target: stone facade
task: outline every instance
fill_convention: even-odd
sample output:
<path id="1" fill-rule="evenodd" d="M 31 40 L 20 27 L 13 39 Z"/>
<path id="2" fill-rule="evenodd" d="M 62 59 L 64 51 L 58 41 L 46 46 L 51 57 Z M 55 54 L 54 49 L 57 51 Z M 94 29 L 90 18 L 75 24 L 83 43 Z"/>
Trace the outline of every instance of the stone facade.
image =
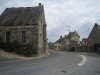
<path id="1" fill-rule="evenodd" d="M 100 24 L 99 26 L 96 22 L 88 38 L 88 41 L 92 43 L 90 44 L 96 43 L 100 43 Z"/>
<path id="2" fill-rule="evenodd" d="M 100 44 L 100 24 L 99 26 L 96 22 L 95 24 L 87 39 L 84 45 L 81 46 L 77 48 L 77 52 L 99 52 Z M 88 47 L 86 44 L 88 41 L 91 45 Z"/>
<path id="3" fill-rule="evenodd" d="M 36 42 L 37 39 L 38 41 L 37 35 L 38 37 L 37 33 L 38 35 L 37 30 L 38 32 L 38 27 L 36 26 L 0 26 L 0 36 L 4 39 L 2 40 L 6 41 L 6 32 L 10 32 L 10 41 L 16 40 L 20 42 L 22 42 L 22 31 L 26 31 L 26 42 L 24 43 L 29 43 Z M 33 37 L 34 35 L 34 39 Z"/>
<path id="4" fill-rule="evenodd" d="M 96 22 L 88 38 L 88 42 L 92 43 L 91 44 L 92 47 L 93 45 L 93 49 L 90 50 L 93 51 L 97 51 L 98 53 L 100 46 L 100 24 L 99 26 Z"/>
<path id="5" fill-rule="evenodd" d="M 0 19 L 0 37 L 2 37 L 4 41 L 7 41 L 7 35 L 9 35 L 10 41 L 16 40 L 23 43 L 29 43 L 33 43 L 36 48 L 38 49 L 38 53 L 42 53 L 46 52 L 47 46 L 46 27 L 47 26 L 45 20 L 44 8 L 43 5 L 42 6 L 40 2 L 39 5 L 40 6 L 32 7 L 27 7 L 23 8 L 25 7 L 13 8 L 8 8 L 1 14 Z M 24 35 L 24 39 L 25 41 L 23 42 L 23 37 Z M 9 34 L 6 33 L 10 32 L 9 33 Z"/>
<path id="6" fill-rule="evenodd" d="M 70 32 L 67 36 L 65 35 L 62 39 L 62 35 L 60 38 L 60 39 L 57 40 L 54 44 L 54 48 L 55 50 L 68 51 L 75 51 L 76 50 L 76 46 L 77 48 L 80 44 L 80 37 L 76 31 L 72 32 Z"/>

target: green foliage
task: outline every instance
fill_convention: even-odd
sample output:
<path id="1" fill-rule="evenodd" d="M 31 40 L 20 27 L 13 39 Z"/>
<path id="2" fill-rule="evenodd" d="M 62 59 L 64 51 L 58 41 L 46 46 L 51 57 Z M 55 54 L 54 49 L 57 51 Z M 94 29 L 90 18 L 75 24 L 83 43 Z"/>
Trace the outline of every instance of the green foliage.
<path id="1" fill-rule="evenodd" d="M 37 54 L 37 50 L 32 46 L 34 45 L 29 43 L 27 44 L 23 44 L 22 47 L 22 53 L 26 56 L 30 56 L 34 54 Z"/>
<path id="2" fill-rule="evenodd" d="M 0 48 L 4 48 L 6 46 L 4 45 L 5 43 L 1 37 L 0 38 Z"/>
<path id="3" fill-rule="evenodd" d="M 4 46 L 5 44 L 5 49 L 4 47 L 5 51 L 9 52 L 13 52 L 13 44 L 10 42 L 5 42 Z"/>
<path id="4" fill-rule="evenodd" d="M 1 48 L 8 52 L 14 52 L 21 55 L 28 56 L 28 57 L 34 55 L 36 55 L 38 53 L 37 50 L 33 45 L 34 44 L 26 43 L 28 44 L 23 44 L 19 42 L 16 40 L 9 42 L 4 42 L 2 38 L 0 36 L 0 48 Z"/>

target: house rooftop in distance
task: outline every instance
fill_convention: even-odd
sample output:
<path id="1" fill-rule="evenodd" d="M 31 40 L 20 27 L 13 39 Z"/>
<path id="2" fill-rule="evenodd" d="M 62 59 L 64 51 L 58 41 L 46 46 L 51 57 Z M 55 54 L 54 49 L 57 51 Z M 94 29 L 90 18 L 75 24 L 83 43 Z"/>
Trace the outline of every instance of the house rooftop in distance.
<path id="1" fill-rule="evenodd" d="M 96 23 L 95 22 L 94 26 L 91 31 L 88 37 L 88 41 L 93 44 L 96 43 L 100 43 L 100 25 Z"/>
<path id="2" fill-rule="evenodd" d="M 43 4 L 42 6 L 40 2 L 39 5 L 34 7 L 19 7 L 13 8 L 15 7 L 11 8 L 6 8 L 4 12 L 1 14 L 0 19 L 0 25 L 3 26 L 16 25 L 35 25 L 39 22 L 37 22 L 40 16 L 41 12 L 43 9 Z"/>
<path id="3" fill-rule="evenodd" d="M 72 32 L 70 32 L 67 36 L 65 35 L 64 37 L 60 36 L 60 37 L 55 43 L 63 42 L 66 38 L 70 38 L 74 35 L 78 35 L 76 36 L 80 37 L 76 31 Z"/>
<path id="4" fill-rule="evenodd" d="M 72 32 L 71 32 L 66 36 L 70 38 L 71 37 L 76 34 L 76 35 L 80 37 L 76 31 Z"/>

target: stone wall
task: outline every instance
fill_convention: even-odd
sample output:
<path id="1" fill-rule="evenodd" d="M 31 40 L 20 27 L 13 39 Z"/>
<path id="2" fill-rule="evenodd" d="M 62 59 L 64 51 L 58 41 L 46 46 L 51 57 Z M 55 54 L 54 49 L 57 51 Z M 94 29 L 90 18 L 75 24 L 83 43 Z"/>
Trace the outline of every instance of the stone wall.
<path id="1" fill-rule="evenodd" d="M 37 48 L 38 42 L 38 26 L 35 26 L 31 25 L 29 26 L 0 26 L 0 36 L 4 39 L 2 40 L 6 41 L 6 32 L 10 32 L 11 33 L 10 37 L 10 41 L 16 40 L 20 42 L 22 42 L 22 31 L 26 31 L 26 42 L 23 43 L 34 43 L 34 44 Z"/>
<path id="2" fill-rule="evenodd" d="M 43 9 L 38 20 L 39 30 L 39 38 L 38 43 L 39 53 L 45 53 L 47 49 L 47 33 L 46 28 L 47 26 L 45 20 L 44 8 L 41 9 Z"/>
<path id="3" fill-rule="evenodd" d="M 100 25 L 95 24 L 88 38 L 88 41 L 92 43 L 92 44 L 96 43 L 100 43 Z"/>
<path id="4" fill-rule="evenodd" d="M 88 42 L 92 43 L 90 44 L 93 45 L 94 49 L 94 51 L 100 52 L 99 51 L 100 45 L 100 24 L 99 26 L 96 22 L 88 38 Z"/>
<path id="5" fill-rule="evenodd" d="M 76 52 L 94 52 L 94 45 L 89 46 L 89 47 L 85 45 L 81 46 L 76 48 Z"/>

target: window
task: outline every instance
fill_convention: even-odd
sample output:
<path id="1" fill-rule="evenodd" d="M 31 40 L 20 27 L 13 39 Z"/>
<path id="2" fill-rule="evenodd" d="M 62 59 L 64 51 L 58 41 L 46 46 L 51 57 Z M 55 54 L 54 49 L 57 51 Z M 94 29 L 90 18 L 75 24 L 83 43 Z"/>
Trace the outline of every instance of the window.
<path id="1" fill-rule="evenodd" d="M 22 31 L 22 42 L 26 42 L 26 31 Z"/>
<path id="2" fill-rule="evenodd" d="M 77 40 L 76 43 L 77 45 Z"/>
<path id="3" fill-rule="evenodd" d="M 9 42 L 10 40 L 10 32 L 6 32 L 6 41 Z"/>

